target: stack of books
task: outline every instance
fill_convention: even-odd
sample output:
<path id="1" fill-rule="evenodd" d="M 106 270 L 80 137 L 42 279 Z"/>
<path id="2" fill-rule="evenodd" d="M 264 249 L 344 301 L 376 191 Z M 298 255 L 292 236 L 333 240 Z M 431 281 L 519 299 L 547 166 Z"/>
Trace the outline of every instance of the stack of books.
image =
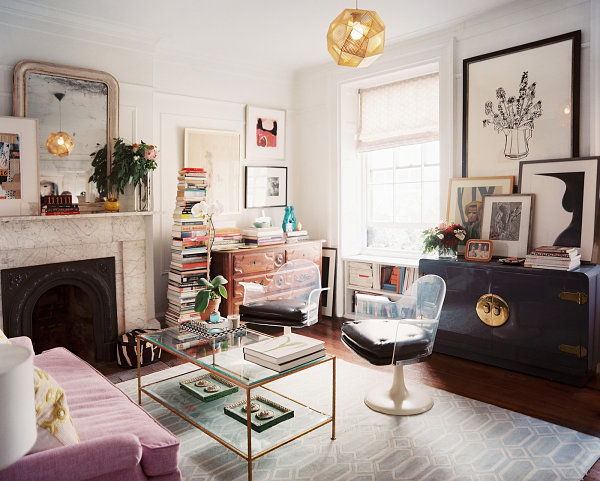
<path id="1" fill-rule="evenodd" d="M 72 195 L 68 194 L 63 194 L 59 195 L 48 195 L 42 197 L 42 208 L 41 210 L 43 215 L 67 215 L 80 214 L 79 205 L 72 202 Z"/>
<path id="2" fill-rule="evenodd" d="M 259 246 L 285 243 L 284 233 L 282 227 L 263 227 L 259 228 L 253 227 L 247 227 L 242 230 L 242 235 L 244 242 L 248 245 Z"/>
<path id="3" fill-rule="evenodd" d="M 221 228 L 215 229 L 215 233 L 212 246 L 212 251 L 225 250 L 231 249 L 241 244 L 243 244 L 243 240 L 240 228 L 234 227 L 229 228 Z"/>
<path id="4" fill-rule="evenodd" d="M 309 238 L 308 232 L 305 230 L 298 230 L 294 231 L 286 232 L 285 235 L 286 243 L 295 243 L 304 240 L 308 240 Z"/>
<path id="5" fill-rule="evenodd" d="M 244 346 L 244 359 L 267 368 L 280 372 L 296 367 L 308 362 L 324 357 L 326 353 L 323 341 L 292 333 L 288 335 L 284 335 Z"/>
<path id="6" fill-rule="evenodd" d="M 185 168 L 179 171 L 177 201 L 176 208 L 173 215 L 174 223 L 172 230 L 171 261 L 168 276 L 168 290 L 167 294 L 168 306 L 165 314 L 167 325 L 171 326 L 195 319 L 199 319 L 200 313 L 194 312 L 195 297 L 200 288 L 199 279 L 208 276 L 208 254 L 207 250 L 208 234 L 207 220 L 202 217 L 193 217 L 191 213 L 192 207 L 206 198 L 207 174 L 203 169 Z"/>
<path id="7" fill-rule="evenodd" d="M 525 259 L 524 266 L 533 268 L 557 270 L 571 271 L 579 267 L 581 263 L 581 256 L 578 249 L 574 247 L 550 246 L 541 246 L 534 249 Z"/>

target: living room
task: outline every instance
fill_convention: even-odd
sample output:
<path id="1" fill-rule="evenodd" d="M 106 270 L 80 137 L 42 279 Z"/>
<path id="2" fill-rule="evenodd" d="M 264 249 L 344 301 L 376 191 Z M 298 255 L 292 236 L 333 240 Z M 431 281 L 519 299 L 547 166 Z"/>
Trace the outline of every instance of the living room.
<path id="1" fill-rule="evenodd" d="M 385 52 L 365 69 L 337 66 L 327 51 L 326 34 L 330 23 L 350 4 L 267 2 L 264 14 L 233 0 L 206 7 L 187 0 L 167 6 L 161 2 L 73 2 L 65 0 L 15 2 L 0 0 L 3 47 L 0 53 L 0 116 L 13 116 L 13 71 L 18 63 L 27 60 L 102 71 L 117 79 L 119 92 L 117 136 L 132 142 L 144 141 L 159 146 L 158 166 L 152 173 L 150 210 L 141 214 L 127 213 L 126 199 L 119 218 L 99 214 L 97 221 L 85 216 L 85 227 L 74 220 L 66 230 L 57 230 L 58 220 L 26 215 L 2 218 L 0 269 L 6 269 L 115 256 L 115 330 L 108 337 L 138 328 L 156 328 L 165 318 L 178 171 L 184 166 L 186 151 L 185 129 L 237 132 L 244 147 L 248 107 L 266 107 L 285 113 L 285 157 L 258 161 L 240 155 L 239 174 L 230 190 L 237 192 L 238 209 L 215 217 L 216 228 L 246 228 L 263 215 L 279 226 L 284 217 L 284 207 L 245 208 L 245 167 L 287 168 L 287 205 L 294 205 L 296 217 L 313 240 L 324 239 L 323 247 L 337 249 L 332 317 L 304 331 L 331 338 L 334 348 L 343 353 L 339 328 L 348 308 L 345 259 L 365 252 L 365 227 L 360 219 L 365 204 L 363 186 L 358 183 L 362 168 L 356 153 L 358 90 L 401 80 L 404 74 L 434 65 L 439 77 L 439 198 L 436 222 L 446 217 L 450 178 L 500 176 L 507 172 L 476 172 L 464 159 L 464 60 L 581 30 L 578 121 L 567 151 L 527 159 L 542 160 L 600 155 L 600 2 L 596 0 L 545 0 L 468 2 L 424 2 L 421 6 L 381 0 L 356 7 L 377 11 L 386 26 Z M 597 381 L 576 387 L 497 367 L 482 368 L 479 363 L 435 353 L 430 361 L 407 367 L 406 378 L 598 437 L 594 404 L 598 397 Z M 246 475 L 244 462 L 235 455 L 226 461 L 242 480 Z M 348 351 L 337 356 L 368 370 L 371 365 Z M 217 461 L 202 466 L 215 469 L 206 479 L 236 479 L 220 472 Z M 270 467 L 262 468 L 257 460 L 256 478 L 279 479 Z M 512 95 L 516 94 L 521 73 L 512 84 L 494 83 L 491 97 L 501 85 Z M 401 255 L 398 264 L 418 262 L 419 251 Z M 213 458 L 228 450 L 214 442 L 208 449 Z M 399 255 L 367 249 L 366 258 Z M 366 470 L 364 479 L 388 479 L 389 470 L 379 476 Z M 498 143 L 504 145 L 504 136 L 487 127 Z M 539 479 L 571 479 L 564 469 L 562 476 Z M 3 309 L 4 328 L 7 332 L 7 312 Z M 587 481 L 600 476 L 590 471 Z M 379 370 L 388 377 L 392 370 Z M 553 402 L 538 398 L 552 396 Z"/>

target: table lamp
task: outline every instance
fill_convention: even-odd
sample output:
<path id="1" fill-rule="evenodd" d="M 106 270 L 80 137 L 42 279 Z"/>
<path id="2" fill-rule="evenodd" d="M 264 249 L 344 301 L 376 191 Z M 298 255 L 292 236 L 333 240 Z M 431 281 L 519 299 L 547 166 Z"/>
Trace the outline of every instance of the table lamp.
<path id="1" fill-rule="evenodd" d="M 25 347 L 9 344 L 1 344 L 0 349 L 0 471 L 15 462 L 29 451 L 33 446 L 37 437 L 35 407 L 33 369 L 33 353 Z"/>

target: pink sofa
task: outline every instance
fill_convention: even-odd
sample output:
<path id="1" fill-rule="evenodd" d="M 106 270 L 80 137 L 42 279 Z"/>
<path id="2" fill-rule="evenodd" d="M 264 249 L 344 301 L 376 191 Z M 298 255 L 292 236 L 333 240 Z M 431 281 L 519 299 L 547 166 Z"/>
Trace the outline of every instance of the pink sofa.
<path id="1" fill-rule="evenodd" d="M 54 348 L 35 356 L 34 364 L 46 371 L 58 382 L 65 391 L 73 422 L 81 442 L 77 444 L 48 450 L 26 456 L 0 472 L 0 480 L 5 481 L 43 480 L 47 481 L 82 480 L 142 480 L 173 481 L 182 479 L 178 466 L 179 440 L 116 387 L 94 368 L 64 348 Z M 20 337 L 9 340 L 14 344 L 24 345 L 32 349 L 30 338 Z"/>

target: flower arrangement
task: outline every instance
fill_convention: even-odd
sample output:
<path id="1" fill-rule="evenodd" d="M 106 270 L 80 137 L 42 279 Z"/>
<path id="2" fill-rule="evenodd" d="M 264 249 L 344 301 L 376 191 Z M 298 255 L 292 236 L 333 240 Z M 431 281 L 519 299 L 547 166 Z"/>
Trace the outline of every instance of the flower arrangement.
<path id="1" fill-rule="evenodd" d="M 505 90 L 500 86 L 496 91 L 496 98 L 498 99 L 497 112 L 494 109 L 493 102 L 489 101 L 485 102 L 485 113 L 488 118 L 483 120 L 483 127 L 490 125 L 494 125 L 494 130 L 498 132 L 521 127 L 528 127 L 533 129 L 534 125 L 534 120 L 538 118 L 542 115 L 542 104 L 541 100 L 534 102 L 536 86 L 536 81 L 528 86 L 528 71 L 522 73 L 518 97 L 513 96 L 507 97 Z"/>
<path id="2" fill-rule="evenodd" d="M 466 235 L 466 230 L 461 224 L 448 224 L 443 222 L 435 227 L 423 231 L 424 239 L 424 245 L 423 252 L 426 253 L 438 251 L 443 248 L 455 250 L 459 242 L 465 239 Z"/>

